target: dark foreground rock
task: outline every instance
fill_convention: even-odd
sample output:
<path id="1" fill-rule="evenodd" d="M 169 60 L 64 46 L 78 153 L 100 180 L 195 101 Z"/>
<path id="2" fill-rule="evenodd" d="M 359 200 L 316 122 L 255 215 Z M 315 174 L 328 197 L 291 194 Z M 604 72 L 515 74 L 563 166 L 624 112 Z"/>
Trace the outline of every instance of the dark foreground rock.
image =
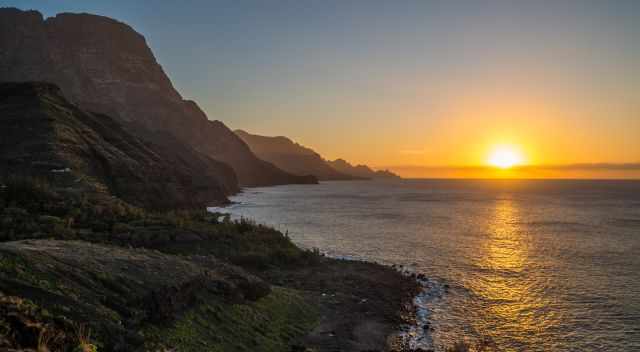
<path id="1" fill-rule="evenodd" d="M 420 288 L 414 279 L 402 275 L 396 270 L 379 264 L 357 261 L 349 261 L 324 258 L 320 264 L 292 270 L 281 270 L 265 272 L 262 276 L 268 280 L 277 282 L 281 285 L 303 291 L 320 309 L 320 319 L 314 329 L 297 342 L 301 345 L 308 347 L 315 351 L 381 351 L 394 348 L 393 334 L 398 331 L 400 325 L 411 322 L 414 311 L 412 300 Z"/>

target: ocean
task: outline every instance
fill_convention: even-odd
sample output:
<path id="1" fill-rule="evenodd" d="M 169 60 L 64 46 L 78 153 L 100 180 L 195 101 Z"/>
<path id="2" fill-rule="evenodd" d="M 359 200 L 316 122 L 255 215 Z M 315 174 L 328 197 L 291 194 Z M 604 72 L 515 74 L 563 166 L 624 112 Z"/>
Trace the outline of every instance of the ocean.
<path id="1" fill-rule="evenodd" d="M 237 217 L 244 217 L 273 226 L 288 234 L 295 243 L 305 248 L 316 248 L 332 256 L 403 265 L 409 270 L 426 275 L 425 292 L 417 298 L 420 326 L 408 328 L 412 346 L 441 351 L 457 341 L 490 340 L 503 351 L 640 351 L 640 181 L 532 180 L 390 180 L 324 182 L 318 185 L 293 185 L 248 189 L 233 198 L 234 204 L 221 210 Z"/>

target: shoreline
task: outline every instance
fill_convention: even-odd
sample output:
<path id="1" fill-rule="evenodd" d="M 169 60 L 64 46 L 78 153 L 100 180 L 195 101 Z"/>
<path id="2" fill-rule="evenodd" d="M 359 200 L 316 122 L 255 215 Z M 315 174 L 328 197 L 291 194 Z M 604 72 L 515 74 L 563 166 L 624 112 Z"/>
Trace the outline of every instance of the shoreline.
<path id="1" fill-rule="evenodd" d="M 0 323 L 9 326 L 12 340 L 0 341 L 0 348 L 36 350 L 42 335 L 49 332 L 61 337 L 49 343 L 69 346 L 64 349 L 53 346 L 49 350 L 71 350 L 83 341 L 77 339 L 74 330 L 90 328 L 93 334 L 86 338 L 101 351 L 141 351 L 171 348 L 183 351 L 226 350 L 274 352 L 279 351 L 394 351 L 391 337 L 413 321 L 416 312 L 412 303 L 421 288 L 416 280 L 387 265 L 370 262 L 330 258 L 297 246 L 281 231 L 246 220 L 232 221 L 204 211 L 151 213 L 112 198 L 97 197 L 89 201 L 46 185 L 26 180 L 18 184 L 8 183 L 7 187 L 27 189 L 38 202 L 22 201 L 17 192 L 4 192 L 1 213 L 10 218 L 9 226 L 0 230 L 0 311 L 17 315 L 17 320 L 6 321 L 0 315 Z M 73 214 L 74 221 L 64 221 Z M 50 212 L 54 203 L 56 212 Z"/>
<path id="2" fill-rule="evenodd" d="M 320 251 L 321 255 L 327 259 L 342 262 L 354 262 L 375 265 L 392 269 L 405 278 L 415 281 L 417 289 L 412 290 L 412 295 L 410 299 L 403 298 L 400 304 L 402 312 L 402 322 L 396 325 L 394 330 L 386 336 L 385 350 L 396 352 L 403 351 L 411 352 L 416 351 L 434 351 L 434 346 L 430 331 L 434 331 L 428 320 L 428 310 L 424 303 L 432 297 L 433 288 L 429 288 L 430 279 L 421 273 L 416 273 L 411 269 L 400 264 L 390 263 L 381 263 L 377 261 L 350 255 L 334 255 Z M 247 219 L 251 221 L 256 221 L 251 218 L 239 217 L 224 211 L 224 209 L 243 202 L 230 201 L 227 205 L 206 208 L 208 212 L 220 217 L 229 216 L 232 220 Z M 295 245 L 306 250 L 316 250 L 316 248 L 305 248 L 296 243 Z M 243 193 L 248 190 L 243 188 L 236 195 Z M 266 224 L 260 224 L 266 226 L 272 227 Z"/>

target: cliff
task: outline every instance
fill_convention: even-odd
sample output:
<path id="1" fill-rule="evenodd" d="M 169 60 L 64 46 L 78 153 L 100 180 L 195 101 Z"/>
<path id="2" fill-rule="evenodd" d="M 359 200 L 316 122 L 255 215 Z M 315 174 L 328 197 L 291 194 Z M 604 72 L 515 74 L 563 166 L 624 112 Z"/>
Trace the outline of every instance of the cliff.
<path id="1" fill-rule="evenodd" d="M 177 141 L 216 160 L 229 164 L 234 170 L 241 186 L 260 186 L 290 183 L 315 183 L 316 179 L 291 175 L 256 157 L 244 142 L 240 139 L 220 121 L 211 121 L 194 102 L 183 99 L 156 60 L 144 37 L 127 25 L 109 18 L 95 15 L 62 13 L 45 20 L 39 12 L 2 8 L 0 12 L 0 46 L 3 50 L 0 56 L 0 81 L 41 81 L 52 82 L 59 86 L 67 99 L 87 111 L 102 113 L 113 117 L 137 133 L 145 134 L 168 133 Z M 156 143 L 163 143 L 162 139 L 151 139 Z"/>
<path id="2" fill-rule="evenodd" d="M 270 162 L 282 169 L 290 173 L 297 175 L 312 175 L 316 177 L 320 180 L 347 180 L 362 179 L 362 178 L 339 172 L 327 164 L 327 162 L 317 153 L 311 149 L 294 142 L 288 138 L 283 136 L 273 137 L 262 136 L 248 133 L 242 130 L 236 130 L 235 132 L 250 148 L 259 158 Z"/>
<path id="3" fill-rule="evenodd" d="M 57 180 L 75 188 L 89 187 L 96 190 L 105 189 L 108 193 L 137 205 L 155 209 L 191 208 L 227 202 L 225 194 L 237 191 L 235 175 L 229 166 L 191 150 L 166 149 L 145 142 L 128 132 L 114 120 L 106 115 L 87 113 L 66 101 L 58 87 L 49 83 L 0 83 L 0 175 L 26 175 Z"/>
<path id="4" fill-rule="evenodd" d="M 380 170 L 374 171 L 369 167 L 365 165 L 353 165 L 343 159 L 337 159 L 333 161 L 328 161 L 328 164 L 338 171 L 352 175 L 365 178 L 378 179 L 388 179 L 401 178 L 395 174 L 388 170 Z"/>

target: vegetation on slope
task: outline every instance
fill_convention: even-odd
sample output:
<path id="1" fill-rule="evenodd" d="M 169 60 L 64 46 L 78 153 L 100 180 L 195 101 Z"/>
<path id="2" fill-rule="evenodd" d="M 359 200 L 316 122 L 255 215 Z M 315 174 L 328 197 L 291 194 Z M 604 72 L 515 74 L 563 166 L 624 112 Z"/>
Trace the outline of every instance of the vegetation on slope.
<path id="1" fill-rule="evenodd" d="M 0 292 L 7 302 L 28 300 L 64 323 L 55 330 L 44 316 L 29 317 L 21 324 L 8 326 L 5 330 L 6 344 L 32 348 L 50 331 L 56 331 L 57 351 L 72 348 L 73 327 L 86 324 L 93 328 L 96 344 L 110 350 L 134 350 L 145 341 L 156 341 L 139 334 L 145 329 L 164 332 L 158 336 L 175 336 L 166 343 L 187 347 L 191 342 L 178 339 L 180 327 L 196 318 L 205 325 L 224 324 L 213 315 L 204 316 L 200 313 L 212 308 L 229 322 L 224 322 L 232 334 L 223 340 L 228 344 L 244 344 L 247 336 L 236 332 L 257 329 L 266 324 L 271 330 L 265 332 L 264 345 L 280 346 L 288 343 L 292 337 L 302 334 L 315 319 L 313 311 L 297 291 L 281 289 L 274 296 L 266 295 L 258 279 L 239 269 L 229 269 L 228 261 L 239 263 L 248 268 L 264 268 L 310 264 L 316 261 L 316 253 L 300 250 L 278 231 L 246 221 L 232 221 L 227 217 L 201 212 L 186 212 L 152 213 L 101 194 L 87 195 L 53 187 L 45 181 L 26 178 L 10 178 L 0 182 L 0 240 L 9 242 L 0 245 Z M 177 256 L 141 248 L 162 248 L 168 253 L 172 245 L 180 248 L 187 244 L 200 244 L 207 250 Z M 184 305 L 173 307 L 168 313 L 157 307 L 150 307 L 151 296 L 171 302 L 184 301 Z M 224 282 L 223 287 L 237 285 L 242 291 L 211 289 L 210 284 Z M 32 331 L 31 338 L 25 338 L 24 326 L 40 326 Z M 305 306 L 305 313 L 288 311 L 298 306 Z M 266 298 L 246 307 L 246 299 L 256 299 Z M 190 292 L 187 297 L 179 296 L 178 292 Z M 229 299 L 237 296 L 240 291 L 241 300 Z M 129 269 L 122 272 L 118 263 Z M 208 283 L 205 291 L 200 281 Z M 17 335 L 18 340 L 6 336 Z M 208 341 L 203 334 L 200 341 Z M 283 335 L 274 335 L 277 330 Z"/>
<path id="2" fill-rule="evenodd" d="M 56 336 L 74 336 L 74 327 L 84 325 L 93 332 L 90 342 L 102 350 L 126 351 L 149 350 L 162 346 L 180 351 L 210 350 L 273 351 L 310 348 L 316 351 L 347 350 L 374 350 L 384 348 L 386 337 L 394 331 L 410 311 L 410 302 L 417 286 L 413 280 L 403 277 L 392 269 L 368 263 L 333 260 L 295 246 L 287 236 L 273 229 L 244 220 L 233 221 L 227 216 L 199 211 L 152 212 L 133 206 L 101 192 L 90 193 L 53 185 L 41 179 L 11 177 L 0 181 L 0 260 L 0 292 L 8 301 L 27 300 L 47 311 L 55 321 L 68 321 L 63 324 L 53 325 L 43 316 L 28 317 L 4 330 L 6 336 L 16 335 L 21 341 L 8 337 L 2 342 L 11 347 L 33 348 L 47 331 L 57 331 Z M 61 351 L 69 351 L 78 340 L 60 338 L 66 345 Z M 24 326 L 40 326 L 26 338 Z"/>
<path id="3" fill-rule="evenodd" d="M 161 249 L 170 253 L 185 252 L 180 248 L 189 248 L 190 254 L 211 254 L 238 264 L 265 268 L 271 265 L 301 265 L 314 260 L 317 254 L 299 249 L 283 234 L 271 228 L 253 223 L 247 220 L 231 221 L 228 216 L 200 211 L 151 212 L 130 205 L 118 199 L 97 193 L 78 193 L 64 189 L 53 188 L 46 180 L 27 178 L 9 178 L 1 183 L 0 198 L 0 241 L 43 238 L 51 238 L 67 240 L 79 240 L 120 245 Z"/>
<path id="4" fill-rule="evenodd" d="M 144 345 L 149 349 L 155 350 L 172 346 L 180 346 L 180 351 L 190 352 L 207 351 L 223 352 L 228 351 L 287 351 L 291 349 L 292 342 L 304 335 L 314 327 L 318 318 L 317 308 L 298 291 L 274 286 L 271 294 L 251 303 L 229 305 L 213 297 L 203 304 L 191 309 L 168 327 L 160 328 L 152 326 L 143 332 L 147 340 Z"/>

